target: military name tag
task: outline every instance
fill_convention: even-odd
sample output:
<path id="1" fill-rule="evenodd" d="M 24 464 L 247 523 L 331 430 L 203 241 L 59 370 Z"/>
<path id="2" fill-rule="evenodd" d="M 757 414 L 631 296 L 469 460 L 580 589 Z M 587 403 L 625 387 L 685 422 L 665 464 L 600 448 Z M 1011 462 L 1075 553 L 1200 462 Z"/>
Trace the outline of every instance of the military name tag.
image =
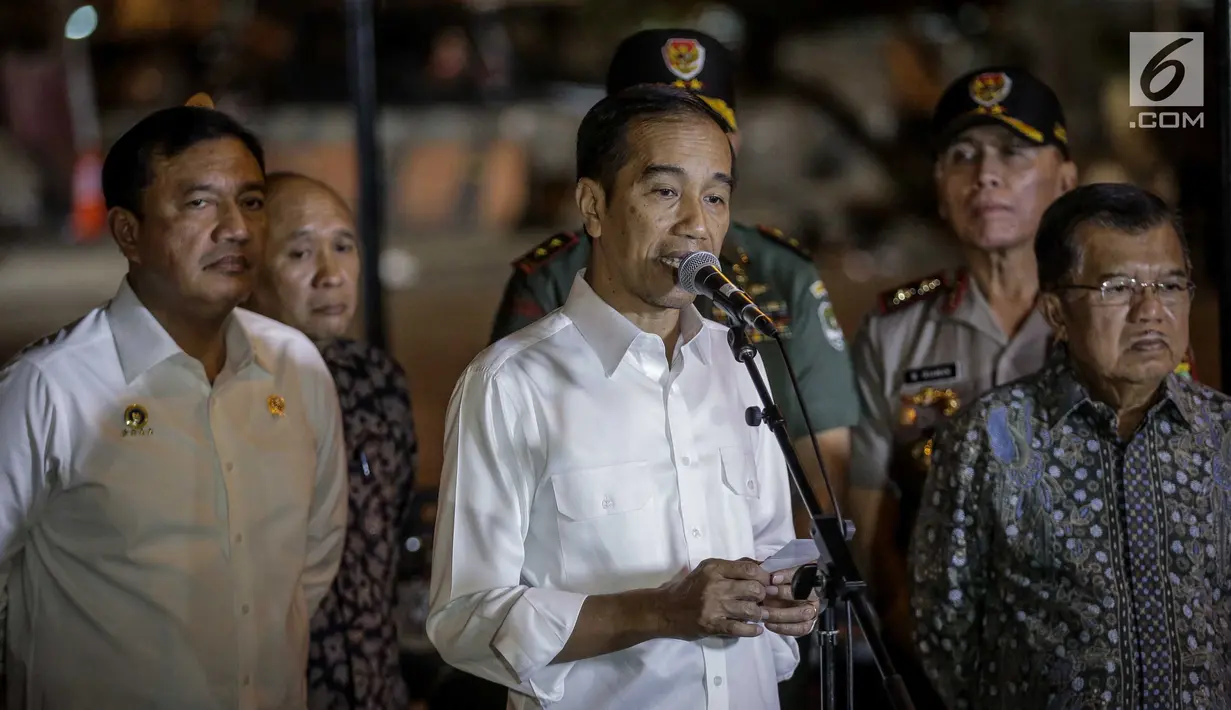
<path id="1" fill-rule="evenodd" d="M 903 376 L 903 384 L 915 384 L 945 380 L 956 379 L 958 375 L 958 368 L 956 363 L 945 363 L 906 370 Z"/>

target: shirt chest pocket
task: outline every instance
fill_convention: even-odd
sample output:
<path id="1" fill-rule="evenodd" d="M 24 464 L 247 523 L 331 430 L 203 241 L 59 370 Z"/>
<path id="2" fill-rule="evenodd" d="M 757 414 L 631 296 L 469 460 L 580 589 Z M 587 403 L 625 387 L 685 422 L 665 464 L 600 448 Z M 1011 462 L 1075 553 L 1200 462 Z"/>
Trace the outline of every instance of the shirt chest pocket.
<path id="1" fill-rule="evenodd" d="M 759 480 L 756 475 L 755 461 L 752 453 L 740 447 L 725 447 L 720 449 L 720 456 L 722 467 L 723 482 L 728 491 L 750 502 L 759 499 L 761 494 Z"/>
<path id="2" fill-rule="evenodd" d="M 665 476 L 655 476 L 646 461 L 591 468 L 572 470 L 553 476 L 552 482 L 563 571 L 569 586 L 578 590 L 609 589 L 611 579 L 627 580 L 627 584 L 617 585 L 632 589 L 643 578 L 660 576 L 667 566 L 669 548 L 667 498 L 674 481 Z"/>
<path id="3" fill-rule="evenodd" d="M 762 494 L 760 481 L 756 473 L 755 459 L 752 452 L 740 447 L 724 447 L 719 450 L 722 470 L 722 486 L 717 504 L 721 506 L 721 517 L 728 522 L 722 534 L 732 546 L 731 551 L 739 551 L 739 554 L 728 554 L 727 557 L 754 556 L 755 550 L 752 533 L 756 507 Z"/>

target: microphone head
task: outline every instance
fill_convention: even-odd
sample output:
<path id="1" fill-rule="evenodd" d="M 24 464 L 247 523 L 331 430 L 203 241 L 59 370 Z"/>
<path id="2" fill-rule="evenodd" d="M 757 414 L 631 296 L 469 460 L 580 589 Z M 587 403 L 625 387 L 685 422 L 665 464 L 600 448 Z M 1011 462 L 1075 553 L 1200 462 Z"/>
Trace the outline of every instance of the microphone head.
<path id="1" fill-rule="evenodd" d="M 719 259 L 714 254 L 704 251 L 697 251 L 690 254 L 680 261 L 677 271 L 677 283 L 684 290 L 693 294 L 699 294 L 696 282 L 697 276 L 703 268 L 710 266 L 721 271 Z"/>

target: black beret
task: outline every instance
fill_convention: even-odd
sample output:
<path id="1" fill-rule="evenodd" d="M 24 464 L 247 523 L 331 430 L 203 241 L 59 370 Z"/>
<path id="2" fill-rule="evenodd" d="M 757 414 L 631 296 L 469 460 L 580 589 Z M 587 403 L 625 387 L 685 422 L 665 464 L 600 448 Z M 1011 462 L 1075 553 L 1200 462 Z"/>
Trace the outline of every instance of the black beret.
<path id="1" fill-rule="evenodd" d="M 734 64 L 731 52 L 714 38 L 700 32 L 684 29 L 643 30 L 623 40 L 617 48 L 609 66 L 606 84 L 607 94 L 613 94 L 631 86 L 642 84 L 666 84 L 690 90 L 696 93 L 727 119 L 732 128 L 736 129 L 734 79 Z"/>

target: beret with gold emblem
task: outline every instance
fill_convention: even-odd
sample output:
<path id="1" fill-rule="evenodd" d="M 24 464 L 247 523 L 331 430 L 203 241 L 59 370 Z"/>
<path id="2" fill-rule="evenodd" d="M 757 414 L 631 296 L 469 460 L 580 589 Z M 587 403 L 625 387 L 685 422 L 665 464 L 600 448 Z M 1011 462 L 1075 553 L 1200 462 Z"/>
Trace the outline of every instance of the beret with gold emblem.
<path id="1" fill-rule="evenodd" d="M 631 86 L 642 84 L 665 84 L 694 91 L 728 121 L 733 130 L 737 128 L 735 117 L 734 64 L 731 52 L 714 38 L 700 32 L 684 29 L 643 30 L 624 39 L 617 48 L 609 65 L 606 83 L 607 94 L 613 94 Z"/>
<path id="2" fill-rule="evenodd" d="M 983 124 L 1002 125 L 1031 142 L 1057 146 L 1067 157 L 1069 153 L 1065 117 L 1059 100 L 1050 87 L 1024 69 L 1007 67 L 991 67 L 970 72 L 958 78 L 944 92 L 933 114 L 932 129 L 934 150 L 941 151 L 960 133 L 970 127 Z"/>

